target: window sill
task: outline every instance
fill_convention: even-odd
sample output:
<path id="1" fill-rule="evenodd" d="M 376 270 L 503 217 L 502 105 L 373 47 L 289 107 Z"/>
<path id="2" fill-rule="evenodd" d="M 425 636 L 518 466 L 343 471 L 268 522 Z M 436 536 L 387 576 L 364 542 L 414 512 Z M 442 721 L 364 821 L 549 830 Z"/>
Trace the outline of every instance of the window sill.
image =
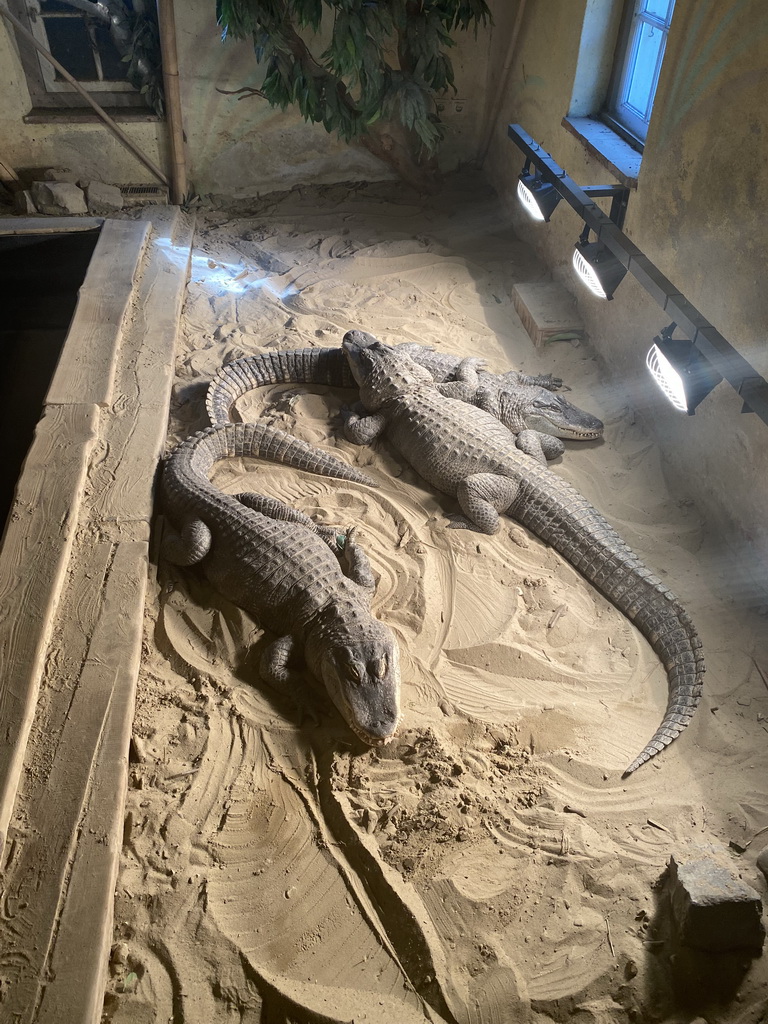
<path id="1" fill-rule="evenodd" d="M 563 127 L 582 142 L 589 153 L 602 163 L 621 184 L 636 189 L 642 156 L 605 124 L 592 118 L 584 117 L 571 117 L 565 116 L 561 123 Z"/>
<path id="2" fill-rule="evenodd" d="M 67 124 L 78 123 L 103 123 L 101 117 L 94 111 L 90 109 L 58 108 L 34 108 L 22 118 L 25 124 L 58 123 Z M 134 110 L 113 107 L 104 109 L 114 121 L 124 123 L 158 122 L 163 119 L 148 109 Z"/>

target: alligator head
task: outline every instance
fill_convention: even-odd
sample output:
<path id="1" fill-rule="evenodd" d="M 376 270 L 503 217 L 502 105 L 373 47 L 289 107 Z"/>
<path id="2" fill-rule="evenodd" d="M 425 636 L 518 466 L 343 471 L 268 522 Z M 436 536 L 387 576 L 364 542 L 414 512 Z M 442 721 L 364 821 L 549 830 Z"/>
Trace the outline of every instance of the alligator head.
<path id="1" fill-rule="evenodd" d="M 412 360 L 408 355 L 382 343 L 365 331 L 351 330 L 344 335 L 342 345 L 352 373 L 359 388 L 361 401 L 368 411 L 373 412 L 390 399 L 420 383 L 434 387 L 434 381 L 429 371 Z"/>
<path id="2" fill-rule="evenodd" d="M 602 437 L 604 425 L 599 419 L 571 404 L 559 394 L 549 391 L 542 387 L 526 388 L 530 395 L 526 396 L 525 407 L 522 411 L 525 426 L 562 439 L 581 440 L 590 440 Z"/>
<path id="3" fill-rule="evenodd" d="M 396 640 L 388 628 L 376 619 L 370 618 L 356 629 L 327 637 L 318 653 L 318 669 L 328 693 L 344 719 L 359 738 L 371 746 L 382 746 L 393 738 L 400 720 L 400 673 L 399 650 Z"/>

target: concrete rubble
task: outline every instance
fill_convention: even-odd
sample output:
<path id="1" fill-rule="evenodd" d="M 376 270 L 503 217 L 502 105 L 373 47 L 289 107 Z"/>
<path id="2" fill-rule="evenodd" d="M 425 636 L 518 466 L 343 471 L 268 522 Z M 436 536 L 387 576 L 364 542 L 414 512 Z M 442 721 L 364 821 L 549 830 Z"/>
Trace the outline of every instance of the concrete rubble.
<path id="1" fill-rule="evenodd" d="M 741 879 L 727 850 L 714 843 L 697 843 L 685 846 L 670 858 L 667 884 L 672 913 L 680 941 L 684 945 L 714 952 L 743 949 L 762 950 L 766 930 L 761 921 L 762 903 L 758 892 Z"/>

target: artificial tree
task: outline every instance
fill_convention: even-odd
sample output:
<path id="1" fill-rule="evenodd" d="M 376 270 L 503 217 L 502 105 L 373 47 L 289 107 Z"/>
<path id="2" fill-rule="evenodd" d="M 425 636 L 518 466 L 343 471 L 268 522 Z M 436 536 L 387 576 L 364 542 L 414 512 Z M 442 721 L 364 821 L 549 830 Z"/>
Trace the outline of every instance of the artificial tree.
<path id="1" fill-rule="evenodd" d="M 217 15 L 224 37 L 252 40 L 257 61 L 267 66 L 260 88 L 246 86 L 236 92 L 242 96 L 258 96 L 283 109 L 295 103 L 306 120 L 319 123 L 348 142 L 359 143 L 394 169 L 400 176 L 422 190 L 433 188 L 437 180 L 436 152 L 443 137 L 443 127 L 437 114 L 436 95 L 455 88 L 453 69 L 446 50 L 455 44 L 451 33 L 477 27 L 491 19 L 486 0 L 217 0 Z"/>

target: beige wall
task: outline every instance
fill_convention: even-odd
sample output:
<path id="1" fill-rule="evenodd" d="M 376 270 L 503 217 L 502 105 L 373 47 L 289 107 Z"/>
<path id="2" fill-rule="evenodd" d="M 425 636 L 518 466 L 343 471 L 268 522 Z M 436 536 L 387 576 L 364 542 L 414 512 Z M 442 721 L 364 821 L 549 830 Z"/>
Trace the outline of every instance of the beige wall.
<path id="1" fill-rule="evenodd" d="M 764 280 L 768 257 L 768 6 L 764 0 L 677 0 L 663 71 L 636 192 L 631 194 L 625 231 L 671 281 L 763 375 L 768 377 L 768 291 Z M 593 343 L 604 364 L 616 398 L 633 408 L 658 441 L 670 483 L 681 497 L 691 497 L 722 540 L 722 564 L 738 590 L 752 593 L 762 605 L 768 602 L 768 428 L 756 415 L 740 415 L 741 401 L 729 385 L 722 383 L 692 417 L 677 414 L 653 384 L 643 364 L 652 336 L 667 323 L 663 312 L 630 275 L 619 287 L 611 303 L 594 299 L 573 277 L 569 262 L 582 224 L 572 210 L 561 203 L 548 226 L 530 223 L 512 197 L 523 158 L 499 129 L 484 169 L 499 192 L 510 197 L 510 212 L 520 233 L 544 256 L 554 275 L 576 294 Z M 586 0 L 529 1 L 500 120 L 520 123 L 581 184 L 607 184 L 615 179 L 559 124 L 570 106 Z"/>
<path id="2" fill-rule="evenodd" d="M 191 183 L 197 192 L 247 196 L 290 187 L 301 182 L 327 183 L 348 180 L 375 180 L 393 177 L 386 166 L 359 147 L 350 147 L 328 135 L 322 126 L 306 124 L 295 112 L 274 110 L 260 97 L 239 98 L 216 92 L 260 85 L 264 71 L 256 65 L 251 46 L 243 42 L 222 43 L 215 19 L 215 0 L 185 0 L 176 4 L 181 91 Z M 102 180 L 118 183 L 149 181 L 149 172 L 100 125 L 24 125 L 23 118 L 31 106 L 15 44 L 5 22 L 0 22 L 0 135 L 3 159 L 13 167 L 63 166 Z M 459 37 L 459 45 L 451 51 L 459 91 L 445 99 L 442 114 L 449 131 L 439 159 L 446 169 L 473 158 L 477 148 L 489 61 L 490 30 L 481 30 L 476 41 L 471 33 Z M 157 123 L 125 124 L 126 133 L 161 167 L 169 167 L 165 125 Z"/>

